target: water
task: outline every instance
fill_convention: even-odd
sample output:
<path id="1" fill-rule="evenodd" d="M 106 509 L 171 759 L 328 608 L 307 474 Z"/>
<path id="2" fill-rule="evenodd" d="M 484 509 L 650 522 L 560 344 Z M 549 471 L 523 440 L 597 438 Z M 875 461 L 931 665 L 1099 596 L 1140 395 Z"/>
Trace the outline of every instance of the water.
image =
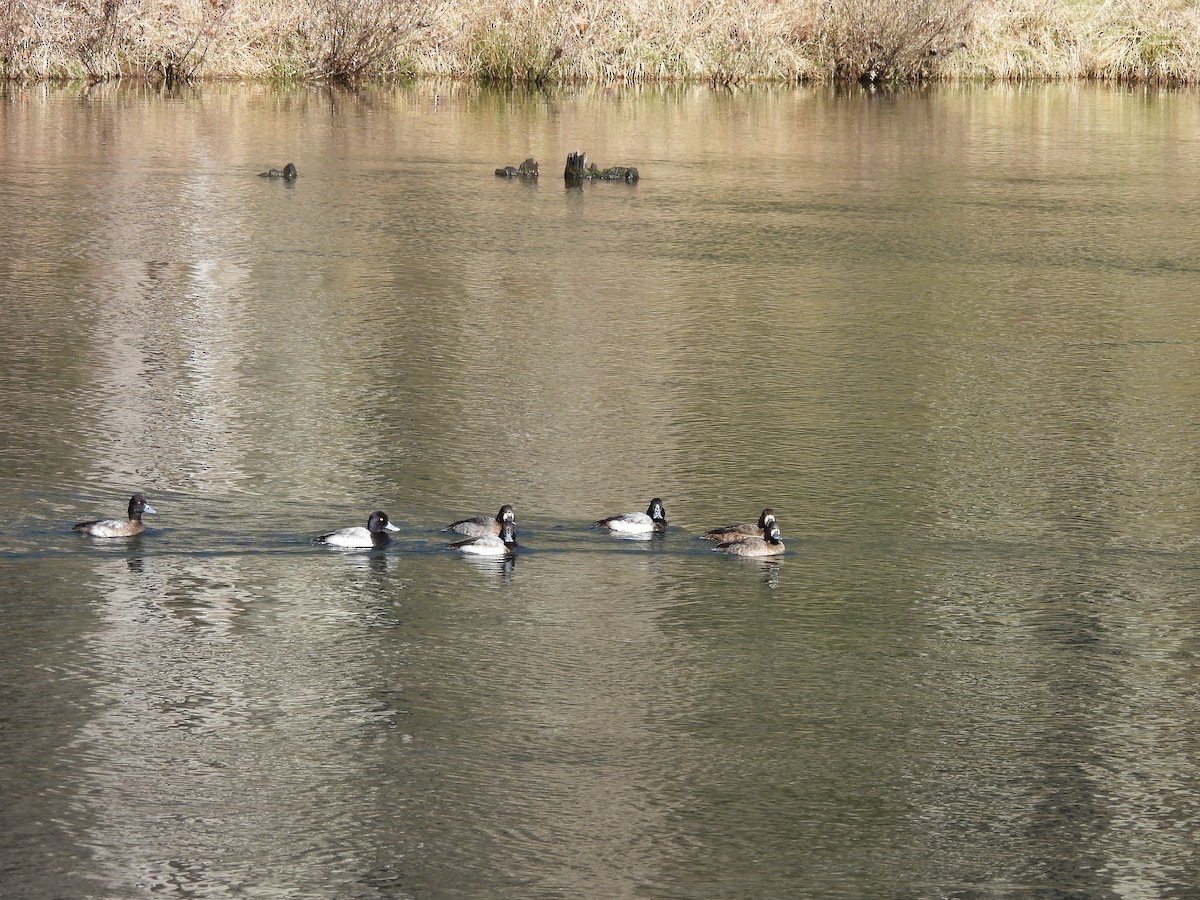
<path id="1" fill-rule="evenodd" d="M 1130 93 L 1073 87 L 949 89 L 895 96 L 770 89 L 506 93 L 443 85 L 350 92 L 212 85 L 166 95 L 136 88 L 10 88 L 0 112 L 0 522 L 0 888 L 11 897 L 1047 897 L 1188 897 L 1198 880 L 1198 584 L 1197 319 L 1200 112 L 1191 93 Z M 446 551 L 443 524 L 514 503 L 524 548 L 513 564 L 472 563 Z M 790 552 L 770 563 L 720 558 L 693 535 L 712 525 L 750 520 L 776 507 Z M 332 551 L 309 544 L 311 534 L 364 521 L 380 507 L 403 529 L 386 552 Z M 602 515 L 643 509 L 653 495 L 664 497 L 673 528 L 655 541 L 618 541 L 586 527 Z M 137 489 L 158 509 L 141 539 L 99 541 L 70 532 L 72 522 L 119 513 Z M 603 165 L 636 164 L 642 182 L 566 189 L 556 173 L 576 147 Z M 534 155 L 543 167 L 536 186 L 495 179 L 491 170 Z M 301 172 L 295 184 L 255 177 L 291 160 Z"/>

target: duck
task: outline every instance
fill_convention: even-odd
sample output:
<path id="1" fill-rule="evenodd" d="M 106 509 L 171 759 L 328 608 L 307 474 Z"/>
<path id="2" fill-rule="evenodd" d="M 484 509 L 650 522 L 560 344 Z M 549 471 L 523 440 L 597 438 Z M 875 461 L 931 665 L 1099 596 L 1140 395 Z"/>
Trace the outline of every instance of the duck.
<path id="1" fill-rule="evenodd" d="M 98 537 L 125 537 L 139 535 L 146 529 L 140 517 L 146 513 L 156 513 L 155 509 L 146 503 L 144 495 L 136 492 L 129 501 L 126 519 L 111 519 L 82 522 L 72 526 L 72 530 Z"/>
<path id="2" fill-rule="evenodd" d="M 770 525 L 776 522 L 776 516 L 774 510 L 770 508 L 764 508 L 757 523 L 732 524 L 711 529 L 703 533 L 700 537 L 707 540 L 724 541 L 734 541 L 741 540 L 747 537 L 765 537 Z"/>
<path id="3" fill-rule="evenodd" d="M 516 552 L 519 548 L 515 538 L 515 524 L 511 519 L 503 522 L 499 534 L 491 533 L 476 536 L 452 543 L 449 548 L 462 553 L 477 556 L 489 556 L 493 557 L 506 556 Z"/>
<path id="4" fill-rule="evenodd" d="M 470 536 L 500 535 L 505 523 L 513 523 L 515 532 L 515 515 L 512 505 L 504 504 L 494 518 L 483 516 L 456 521 L 443 530 Z"/>
<path id="5" fill-rule="evenodd" d="M 628 534 L 648 534 L 665 532 L 668 525 L 663 501 L 655 496 L 651 501 L 645 513 L 632 512 L 608 517 L 594 522 L 591 527 L 596 528 L 605 528 L 615 533 Z"/>
<path id="6" fill-rule="evenodd" d="M 390 522 L 385 512 L 376 510 L 370 514 L 366 527 L 359 526 L 349 527 L 317 536 L 312 539 L 313 542 L 342 548 L 382 548 L 391 543 L 387 531 L 399 531 L 399 528 Z"/>
<path id="7" fill-rule="evenodd" d="M 783 543 L 780 529 L 777 523 L 773 523 L 768 526 L 765 537 L 745 536 L 738 540 L 725 541 L 717 544 L 712 550 L 718 552 L 747 557 L 762 557 L 782 555 L 786 549 Z"/>
<path id="8" fill-rule="evenodd" d="M 293 163 L 289 162 L 285 166 L 282 171 L 274 168 L 269 169 L 267 172 L 259 173 L 259 177 L 276 178 L 282 178 L 286 180 L 294 180 L 298 175 L 297 169 Z"/>

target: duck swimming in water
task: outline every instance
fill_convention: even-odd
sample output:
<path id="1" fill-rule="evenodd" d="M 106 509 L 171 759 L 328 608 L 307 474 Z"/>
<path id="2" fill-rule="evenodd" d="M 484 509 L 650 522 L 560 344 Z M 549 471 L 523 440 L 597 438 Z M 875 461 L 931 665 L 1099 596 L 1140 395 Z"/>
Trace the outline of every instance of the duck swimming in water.
<path id="1" fill-rule="evenodd" d="M 400 529 L 389 521 L 387 515 L 382 511 L 375 511 L 370 514 L 366 527 L 360 526 L 349 527 L 317 536 L 312 539 L 313 542 L 335 547 L 369 549 L 386 547 L 390 542 L 387 531 L 399 531 Z"/>
<path id="2" fill-rule="evenodd" d="M 156 513 L 155 509 L 147 504 L 143 494 L 137 493 L 130 498 L 127 513 L 128 519 L 112 519 L 83 522 L 74 525 L 71 530 L 99 537 L 126 537 L 140 534 L 146 529 L 140 517 L 145 513 Z"/>
<path id="3" fill-rule="evenodd" d="M 735 555 L 749 557 L 764 557 L 781 555 L 787 550 L 781 538 L 781 532 L 777 524 L 773 523 L 768 527 L 766 537 L 745 536 L 741 539 L 722 542 L 713 547 L 714 551 Z"/>
<path id="4" fill-rule="evenodd" d="M 482 516 L 460 520 L 451 524 L 444 530 L 470 536 L 498 535 L 502 532 L 503 526 L 507 521 L 515 524 L 515 515 L 512 505 L 504 504 L 495 517 Z"/>
<path id="5" fill-rule="evenodd" d="M 757 523 L 732 524 L 708 530 L 700 536 L 705 540 L 726 541 L 742 540 L 746 537 L 765 537 L 771 524 L 776 523 L 776 516 L 774 510 L 766 507 L 762 512 Z"/>
<path id="6" fill-rule="evenodd" d="M 499 534 L 490 533 L 473 537 L 452 543 L 450 549 L 456 550 L 464 554 L 495 557 L 508 555 L 514 553 L 519 549 L 515 537 L 515 525 L 513 521 L 509 520 L 503 523 Z"/>
<path id="7" fill-rule="evenodd" d="M 665 508 L 661 499 L 656 497 L 652 499 L 645 513 L 635 512 L 611 516 L 592 523 L 593 528 L 604 528 L 618 534 L 648 534 L 665 532 L 667 525 Z"/>

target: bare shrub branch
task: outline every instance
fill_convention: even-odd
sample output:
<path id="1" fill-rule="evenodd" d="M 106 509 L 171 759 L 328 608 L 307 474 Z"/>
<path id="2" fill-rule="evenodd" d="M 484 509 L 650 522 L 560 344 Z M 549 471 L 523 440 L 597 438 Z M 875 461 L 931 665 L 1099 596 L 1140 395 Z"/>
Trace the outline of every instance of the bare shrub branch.
<path id="1" fill-rule="evenodd" d="M 195 77 L 203 65 L 209 49 L 220 33 L 223 24 L 233 7 L 235 0 L 206 0 L 202 5 L 201 19 L 190 44 L 186 48 L 179 62 L 178 73 L 181 80 L 190 80 Z"/>
<path id="2" fill-rule="evenodd" d="M 414 3 L 407 0 L 315 0 L 313 9 L 315 29 L 309 74 L 334 80 L 355 81 L 369 76 L 395 74 L 398 68 L 401 45 L 423 24 L 423 13 L 428 16 L 432 11 L 431 4 Z"/>
<path id="3" fill-rule="evenodd" d="M 21 69 L 19 62 L 23 34 L 29 30 L 30 17 L 25 3 L 20 0 L 0 0 L 0 74 L 6 80 L 17 76 Z"/>
<path id="4" fill-rule="evenodd" d="M 819 37 L 837 78 L 873 81 L 909 81 L 927 78 L 932 64 L 951 50 L 959 48 L 972 19 L 976 0 L 828 0 Z"/>
<path id="5" fill-rule="evenodd" d="M 120 71 L 117 49 L 122 30 L 120 19 L 124 0 L 77 0 L 71 6 L 75 27 L 75 53 L 82 64 L 89 80 L 94 82 L 119 77 Z"/>

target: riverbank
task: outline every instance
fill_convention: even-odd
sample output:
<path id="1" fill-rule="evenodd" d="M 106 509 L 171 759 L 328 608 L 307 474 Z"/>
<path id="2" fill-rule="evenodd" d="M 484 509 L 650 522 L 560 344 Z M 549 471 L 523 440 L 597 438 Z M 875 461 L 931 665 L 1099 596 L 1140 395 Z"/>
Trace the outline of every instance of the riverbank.
<path id="1" fill-rule="evenodd" d="M 1086 79 L 1135 83 L 1195 83 L 1200 81 L 1200 6 L 1181 0 L 1013 0 L 710 0 L 576 0 L 569 2 L 486 0 L 475 6 L 431 0 L 416 0 L 403 6 L 381 0 L 17 0 L 0 7 L 0 74 L 11 80 L 144 78 L 151 81 L 234 78 L 274 80 L 447 77 L 521 83 L 710 81 L 715 83 L 813 81 L 860 78 L 877 81 Z"/>

